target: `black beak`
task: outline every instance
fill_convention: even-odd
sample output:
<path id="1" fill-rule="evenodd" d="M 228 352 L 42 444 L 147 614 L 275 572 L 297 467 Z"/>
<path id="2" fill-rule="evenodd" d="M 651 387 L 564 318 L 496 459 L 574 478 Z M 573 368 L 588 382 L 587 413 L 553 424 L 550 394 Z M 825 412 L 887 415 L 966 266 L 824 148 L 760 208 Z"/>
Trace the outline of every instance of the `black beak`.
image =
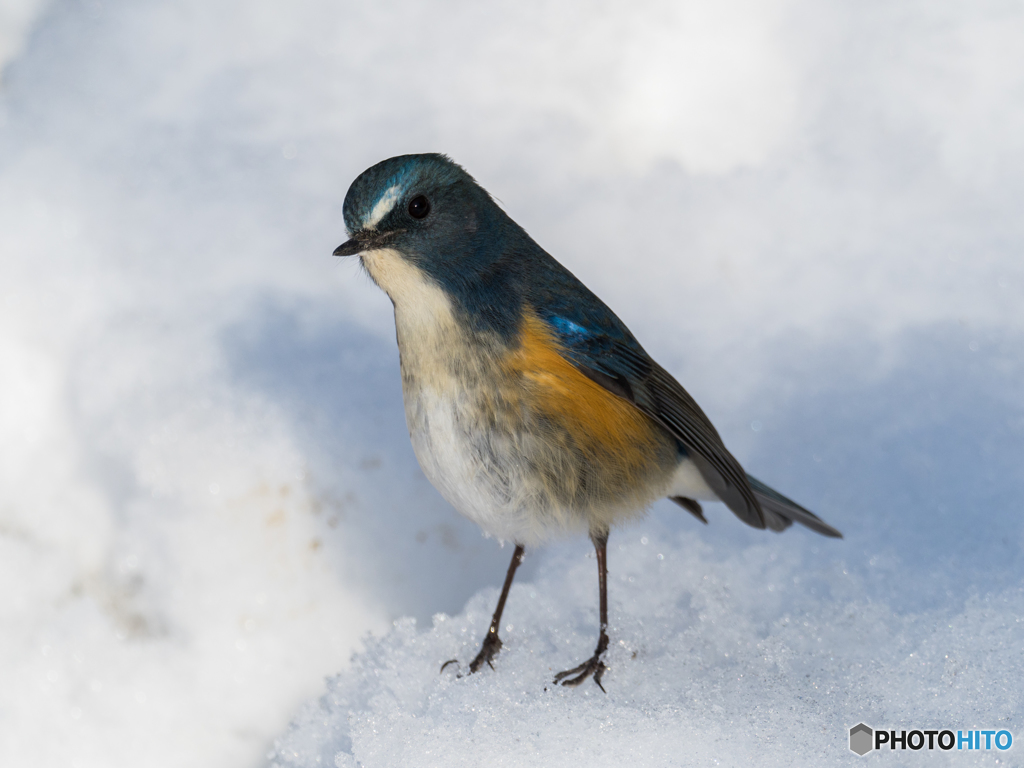
<path id="1" fill-rule="evenodd" d="M 350 256 L 374 249 L 386 247 L 392 238 L 405 230 L 394 230 L 382 233 L 371 231 L 362 230 L 354 233 L 352 238 L 344 243 L 334 250 L 333 255 L 340 257 L 345 256 Z"/>
<path id="2" fill-rule="evenodd" d="M 338 257 L 355 255 L 364 250 L 364 245 L 360 240 L 353 238 L 340 245 L 334 250 L 333 255 Z"/>

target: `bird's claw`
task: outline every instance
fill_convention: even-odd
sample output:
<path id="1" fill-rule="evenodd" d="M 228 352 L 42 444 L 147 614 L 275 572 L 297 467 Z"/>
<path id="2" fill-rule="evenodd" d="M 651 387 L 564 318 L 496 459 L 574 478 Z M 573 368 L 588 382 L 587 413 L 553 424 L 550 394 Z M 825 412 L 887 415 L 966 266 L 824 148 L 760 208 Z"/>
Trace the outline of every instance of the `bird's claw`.
<path id="1" fill-rule="evenodd" d="M 470 664 L 470 673 L 474 673 L 478 671 L 485 662 L 494 670 L 492 661 L 493 657 L 498 654 L 502 646 L 502 642 L 496 632 L 488 632 L 482 644 L 481 650 Z"/>
<path id="2" fill-rule="evenodd" d="M 589 677 L 593 676 L 594 681 L 602 691 L 606 693 L 601 682 L 602 676 L 608 669 L 601 658 L 602 653 L 599 652 L 582 664 L 573 669 L 561 672 L 555 676 L 554 681 L 564 686 L 575 687 L 581 684 Z"/>

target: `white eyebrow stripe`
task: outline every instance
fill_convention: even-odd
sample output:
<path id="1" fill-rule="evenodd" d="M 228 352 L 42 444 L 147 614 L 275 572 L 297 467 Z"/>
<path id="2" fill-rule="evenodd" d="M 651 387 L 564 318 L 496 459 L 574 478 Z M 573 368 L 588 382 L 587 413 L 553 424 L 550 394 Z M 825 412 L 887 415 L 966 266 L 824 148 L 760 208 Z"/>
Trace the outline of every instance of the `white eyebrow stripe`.
<path id="1" fill-rule="evenodd" d="M 397 201 L 400 195 L 401 189 L 399 185 L 395 185 L 386 190 L 374 206 L 363 226 L 363 229 L 374 230 L 379 222 L 389 213 Z"/>

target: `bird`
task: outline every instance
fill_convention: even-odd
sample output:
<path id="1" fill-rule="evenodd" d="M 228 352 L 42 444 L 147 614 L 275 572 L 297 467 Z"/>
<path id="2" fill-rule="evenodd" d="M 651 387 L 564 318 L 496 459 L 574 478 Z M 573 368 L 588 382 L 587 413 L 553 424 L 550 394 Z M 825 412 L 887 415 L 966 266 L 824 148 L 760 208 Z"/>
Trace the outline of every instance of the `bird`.
<path id="1" fill-rule="evenodd" d="M 348 239 L 333 252 L 336 257 L 358 256 L 364 270 L 393 302 L 406 420 L 413 448 L 424 474 L 451 505 L 493 537 L 515 546 L 493 619 L 468 672 L 490 666 L 503 645 L 497 630 L 513 579 L 526 551 L 558 536 L 587 533 L 595 549 L 598 568 L 599 634 L 594 654 L 581 664 L 556 675 L 553 682 L 576 687 L 591 677 L 603 691 L 608 646 L 607 543 L 611 528 L 641 517 L 656 500 L 667 497 L 706 524 L 701 501 L 721 501 L 747 525 L 779 532 L 796 522 L 824 536 L 841 538 L 841 533 L 808 510 L 747 473 L 728 450 L 709 419 L 683 387 L 645 351 L 623 322 L 586 286 L 528 235 L 469 173 L 443 153 L 399 155 L 373 165 L 352 181 L 341 209 Z"/>

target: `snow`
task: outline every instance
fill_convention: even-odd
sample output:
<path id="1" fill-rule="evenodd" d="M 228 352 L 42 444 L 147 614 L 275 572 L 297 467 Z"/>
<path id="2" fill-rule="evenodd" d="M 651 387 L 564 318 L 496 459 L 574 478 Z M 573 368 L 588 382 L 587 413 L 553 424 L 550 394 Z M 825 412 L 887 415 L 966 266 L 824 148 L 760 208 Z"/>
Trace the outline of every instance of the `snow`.
<path id="1" fill-rule="evenodd" d="M 272 755 L 271 766 L 385 766 L 562 765 L 834 765 L 849 761 L 847 729 L 860 721 L 898 729 L 948 727 L 964 730 L 981 721 L 996 729 L 1017 727 L 1024 695 L 1021 691 L 1024 593 L 1019 588 L 937 610 L 896 614 L 884 602 L 863 599 L 860 580 L 840 568 L 810 568 L 802 558 L 762 543 L 722 559 L 693 537 L 659 528 L 624 537 L 611 559 L 621 563 L 611 578 L 612 645 L 608 653 L 607 695 L 591 684 L 572 690 L 552 685 L 553 672 L 588 658 L 596 638 L 592 558 L 561 557 L 548 560 L 534 582 L 513 588 L 505 619 L 505 646 L 493 670 L 462 678 L 438 668 L 454 652 L 464 663 L 474 655 L 496 599 L 495 589 L 476 595 L 459 617 L 436 616 L 432 630 L 423 633 L 412 619 L 398 620 L 389 635 L 371 641 L 350 669 L 329 681 L 326 695 L 306 706 Z M 949 753 L 922 756 L 928 764 L 952 765 Z M 996 766 L 1001 755 L 993 750 L 980 762 Z"/>
<path id="2" fill-rule="evenodd" d="M 1021 728 L 1023 362 L 1024 10 L 1012 3 L 750 2 L 535 3 L 293 2 L 0 0 L 0 567 L 0 765 L 198 766 L 603 763 L 829 764 L 847 759 L 846 729 L 860 720 L 882 727 Z M 419 472 L 404 426 L 390 303 L 352 264 L 329 256 L 344 238 L 340 207 L 350 180 L 376 160 L 407 151 L 445 151 L 467 167 L 532 235 L 602 296 L 703 406 L 747 469 L 817 512 L 847 535 L 840 543 L 797 530 L 778 536 L 746 528 L 714 504 L 707 529 L 668 503 L 610 538 L 612 646 L 604 696 L 595 686 L 555 689 L 549 676 L 589 656 L 596 640 L 596 569 L 583 539 L 529 552 L 510 596 L 496 670 L 464 678 L 437 672 L 443 660 L 475 654 L 511 554 L 449 509 Z M 950 763 L 950 754 L 899 757 Z M 982 765 L 1014 755 L 975 754 Z"/>

